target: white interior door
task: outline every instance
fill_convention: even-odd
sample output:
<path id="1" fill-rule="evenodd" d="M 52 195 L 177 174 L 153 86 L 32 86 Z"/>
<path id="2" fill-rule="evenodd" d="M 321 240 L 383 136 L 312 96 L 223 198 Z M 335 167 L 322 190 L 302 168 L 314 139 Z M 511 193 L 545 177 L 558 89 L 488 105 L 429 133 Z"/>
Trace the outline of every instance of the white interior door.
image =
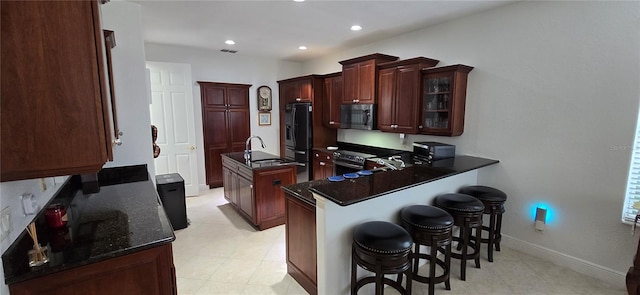
<path id="1" fill-rule="evenodd" d="M 172 173 L 179 173 L 185 182 L 185 192 L 188 197 L 198 195 L 199 189 L 197 169 L 196 145 L 191 74 L 191 68 L 189 64 L 154 62 L 145 62 L 150 72 L 150 81 L 152 102 L 150 106 L 151 123 L 158 128 L 158 136 L 156 142 L 161 149 L 161 153 L 155 160 L 156 175 Z"/>

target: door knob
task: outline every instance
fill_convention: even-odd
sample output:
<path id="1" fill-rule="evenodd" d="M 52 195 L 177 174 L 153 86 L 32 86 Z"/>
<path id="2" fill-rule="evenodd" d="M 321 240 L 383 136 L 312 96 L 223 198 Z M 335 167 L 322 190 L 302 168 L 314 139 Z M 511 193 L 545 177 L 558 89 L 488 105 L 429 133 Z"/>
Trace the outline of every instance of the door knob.
<path id="1" fill-rule="evenodd" d="M 194 146 L 189 146 L 188 149 L 192 151 L 196 149 L 196 147 Z"/>

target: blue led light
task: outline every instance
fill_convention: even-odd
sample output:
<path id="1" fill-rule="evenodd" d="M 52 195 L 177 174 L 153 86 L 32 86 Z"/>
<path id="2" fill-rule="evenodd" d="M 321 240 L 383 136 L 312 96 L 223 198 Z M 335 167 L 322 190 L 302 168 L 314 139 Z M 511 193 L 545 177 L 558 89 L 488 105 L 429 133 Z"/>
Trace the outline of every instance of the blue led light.
<path id="1" fill-rule="evenodd" d="M 554 221 L 554 211 L 551 206 L 551 205 L 545 202 L 539 202 L 532 204 L 529 209 L 531 218 L 530 220 L 535 221 L 536 214 L 537 208 L 545 209 L 547 210 L 546 217 L 546 224 L 552 224 Z"/>

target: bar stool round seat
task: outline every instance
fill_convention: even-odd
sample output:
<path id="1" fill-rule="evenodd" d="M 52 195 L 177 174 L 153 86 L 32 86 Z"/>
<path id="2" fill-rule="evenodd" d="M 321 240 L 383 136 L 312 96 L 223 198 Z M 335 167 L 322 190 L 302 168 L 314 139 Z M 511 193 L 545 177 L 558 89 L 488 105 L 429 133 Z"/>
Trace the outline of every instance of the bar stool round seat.
<path id="1" fill-rule="evenodd" d="M 413 265 L 412 280 L 428 284 L 429 288 L 429 295 L 433 295 L 435 291 L 435 284 L 444 282 L 446 290 L 450 290 L 450 267 L 453 219 L 451 215 L 444 210 L 433 206 L 421 205 L 414 205 L 403 208 L 400 212 L 400 217 L 402 225 L 412 236 L 414 243 L 414 250 L 412 255 Z M 418 267 L 420 258 L 429 261 L 429 272 L 428 277 L 418 275 Z M 431 248 L 429 254 L 425 253 L 420 253 L 420 246 L 427 246 Z M 442 275 L 436 276 L 436 265 L 442 269 Z M 437 257 L 438 251 L 444 255 L 443 260 Z"/>
<path id="2" fill-rule="evenodd" d="M 411 284 L 412 280 L 410 252 L 413 241 L 409 233 L 400 226 L 389 222 L 381 221 L 371 221 L 356 226 L 353 232 L 352 255 L 351 290 L 351 294 L 357 294 L 358 290 L 365 285 L 371 283 L 375 283 L 375 294 L 383 294 L 384 284 L 396 289 L 401 294 L 411 294 Z M 357 270 L 358 266 L 375 274 L 375 275 L 362 278 L 357 281 Z M 397 280 L 392 280 L 383 276 L 386 274 L 397 274 Z M 403 274 L 407 276 L 406 287 L 402 286 Z"/>
<path id="3" fill-rule="evenodd" d="M 488 231 L 488 238 L 482 238 L 480 242 L 488 244 L 488 261 L 493 262 L 493 249 L 495 245 L 495 251 L 500 251 L 500 250 L 502 215 L 505 212 L 504 205 L 507 199 L 507 195 L 502 191 L 492 187 L 484 186 L 468 186 L 460 189 L 459 192 L 465 194 L 475 197 L 485 205 L 484 214 L 488 214 L 490 218 L 489 226 L 483 226 L 483 230 Z"/>
<path id="4" fill-rule="evenodd" d="M 453 218 L 455 226 L 459 227 L 459 233 L 458 237 L 452 237 L 453 241 L 458 242 L 458 248 L 462 253 L 452 253 L 451 258 L 461 259 L 461 280 L 466 280 L 466 268 L 467 260 L 474 259 L 476 268 L 480 268 L 480 251 L 482 224 L 482 216 L 484 209 L 483 203 L 474 197 L 468 195 L 457 193 L 438 195 L 434 200 L 434 205 L 450 213 Z M 475 235 L 472 233 L 475 228 Z M 472 250 L 469 254 L 469 247 Z"/>

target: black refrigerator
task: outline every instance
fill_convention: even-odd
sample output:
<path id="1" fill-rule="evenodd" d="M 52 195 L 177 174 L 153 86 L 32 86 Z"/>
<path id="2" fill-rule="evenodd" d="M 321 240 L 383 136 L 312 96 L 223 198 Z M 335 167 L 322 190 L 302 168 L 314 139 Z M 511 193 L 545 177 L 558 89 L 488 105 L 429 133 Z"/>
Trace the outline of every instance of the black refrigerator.
<path id="1" fill-rule="evenodd" d="M 285 159 L 298 162 L 297 171 L 297 183 L 309 181 L 310 167 L 310 159 L 312 144 L 312 107 L 311 103 L 299 102 L 301 103 L 290 103 L 285 105 Z"/>

